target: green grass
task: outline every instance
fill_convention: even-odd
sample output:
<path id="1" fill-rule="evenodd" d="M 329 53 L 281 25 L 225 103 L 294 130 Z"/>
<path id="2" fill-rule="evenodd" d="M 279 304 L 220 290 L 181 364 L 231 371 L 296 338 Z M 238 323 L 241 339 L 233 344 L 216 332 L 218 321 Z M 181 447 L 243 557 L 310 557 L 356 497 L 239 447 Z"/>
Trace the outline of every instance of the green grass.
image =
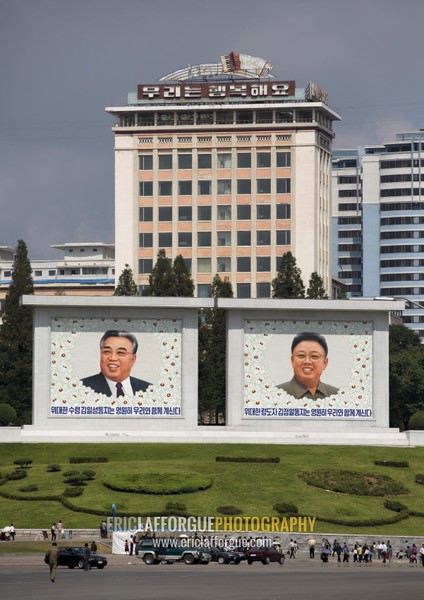
<path id="1" fill-rule="evenodd" d="M 62 494 L 65 488 L 63 472 L 75 468 L 69 462 L 69 457 L 86 456 L 108 457 L 108 463 L 78 464 L 78 470 L 90 469 L 96 472 L 94 481 L 88 481 L 81 496 L 68 499 L 76 508 L 102 510 L 105 516 L 110 515 L 113 501 L 118 507 L 118 515 L 123 512 L 136 516 L 148 513 L 154 515 L 166 511 L 167 502 L 184 502 L 190 515 L 211 516 L 216 514 L 219 506 L 235 505 L 243 511 L 242 515 L 267 516 L 277 515 L 272 506 L 278 503 L 289 503 L 297 505 L 300 514 L 321 517 L 316 524 L 315 532 L 378 533 L 389 535 L 424 535 L 424 518 L 410 517 L 399 523 L 370 527 L 355 527 L 355 521 L 392 518 L 395 513 L 384 508 L 384 498 L 357 496 L 332 492 L 309 485 L 298 476 L 300 472 L 328 469 L 365 473 L 391 477 L 408 489 L 410 493 L 395 497 L 410 509 L 424 513 L 424 487 L 414 481 L 415 474 L 423 471 L 424 448 L 387 448 L 365 447 L 214 444 L 0 444 L 0 473 L 3 475 L 14 470 L 13 460 L 29 456 L 33 461 L 24 480 L 6 482 L 0 489 L 0 493 L 6 492 L 16 494 L 23 498 Z M 16 528 L 32 528 L 49 529 L 53 521 L 63 520 L 65 529 L 97 528 L 102 517 L 67 509 L 58 501 L 43 500 L 37 501 L 9 500 L 0 496 L 0 513 L 3 527 L 13 522 Z M 102 484 L 103 478 L 118 474 L 123 476 L 135 472 L 149 474 L 189 473 L 212 479 L 213 485 L 208 489 L 191 493 L 159 495 L 119 492 L 108 489 Z M 215 462 L 215 456 L 280 458 L 280 463 Z M 374 465 L 375 460 L 409 460 L 409 468 L 400 469 Z M 331 525 L 323 519 L 328 516 L 346 521 L 344 525 Z M 38 485 L 38 492 L 25 493 L 18 490 L 21 486 Z M 47 466 L 53 463 L 61 465 L 62 472 L 47 472 Z"/>

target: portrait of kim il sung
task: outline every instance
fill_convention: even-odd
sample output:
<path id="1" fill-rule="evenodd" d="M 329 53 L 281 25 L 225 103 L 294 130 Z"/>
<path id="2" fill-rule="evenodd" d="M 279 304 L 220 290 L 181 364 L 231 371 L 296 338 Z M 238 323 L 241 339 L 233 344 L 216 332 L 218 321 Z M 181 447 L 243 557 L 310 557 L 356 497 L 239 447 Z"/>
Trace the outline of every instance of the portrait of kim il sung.
<path id="1" fill-rule="evenodd" d="M 134 396 L 136 392 L 144 392 L 150 384 L 150 382 L 131 376 L 131 371 L 137 360 L 138 341 L 134 335 L 124 330 L 107 330 L 100 339 L 100 372 L 96 374 L 82 378 L 80 383 L 98 393 L 108 396 L 122 397 L 129 396 Z"/>
<path id="2" fill-rule="evenodd" d="M 291 345 L 291 364 L 293 371 L 293 376 L 291 380 L 277 385 L 277 388 L 283 390 L 290 395 L 297 399 L 305 398 L 314 400 L 328 397 L 337 394 L 339 390 L 338 388 L 322 381 L 321 377 L 329 362 L 327 341 L 324 336 L 315 332 L 310 331 L 298 333 L 294 338 Z"/>

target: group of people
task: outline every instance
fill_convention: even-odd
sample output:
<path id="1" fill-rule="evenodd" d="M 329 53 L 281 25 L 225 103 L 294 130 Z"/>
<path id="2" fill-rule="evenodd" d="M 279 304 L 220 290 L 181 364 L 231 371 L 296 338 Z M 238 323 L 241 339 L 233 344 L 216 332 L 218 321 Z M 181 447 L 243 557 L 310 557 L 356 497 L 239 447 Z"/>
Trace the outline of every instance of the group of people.
<path id="1" fill-rule="evenodd" d="M 370 543 L 371 544 L 356 542 L 352 549 L 349 548 L 346 542 L 342 543 L 335 539 L 332 545 L 327 540 L 323 540 L 320 558 L 324 562 L 328 562 L 330 557 L 337 557 L 338 562 L 348 563 L 352 555 L 353 562 L 358 564 L 365 563 L 371 563 L 376 559 L 385 563 L 392 562 L 393 558 L 393 548 L 389 539 L 387 542 L 381 541 Z M 404 547 L 395 554 L 396 558 L 400 559 L 407 558 L 411 564 L 420 562 L 424 568 L 424 542 L 419 549 L 415 544 L 409 545 L 406 539 Z"/>
<path id="2" fill-rule="evenodd" d="M 1 530 L 0 531 L 0 539 L 2 540 L 11 541 L 15 541 L 16 531 L 14 526 L 12 522 L 9 526 L 5 527 Z"/>
<path id="3" fill-rule="evenodd" d="M 51 542 L 56 541 L 56 540 L 58 536 L 60 540 L 61 539 L 63 530 L 63 525 L 61 520 L 60 519 L 57 523 L 55 522 L 54 521 L 51 527 Z"/>

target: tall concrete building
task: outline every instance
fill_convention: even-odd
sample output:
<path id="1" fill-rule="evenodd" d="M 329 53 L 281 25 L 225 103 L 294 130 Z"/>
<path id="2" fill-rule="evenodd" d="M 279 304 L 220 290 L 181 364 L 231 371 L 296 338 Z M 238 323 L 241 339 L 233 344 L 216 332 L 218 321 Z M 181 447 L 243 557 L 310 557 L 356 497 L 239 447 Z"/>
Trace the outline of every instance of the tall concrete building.
<path id="1" fill-rule="evenodd" d="M 396 134 L 395 140 L 382 145 L 368 146 L 357 150 L 335 151 L 333 158 L 333 200 L 333 275 L 345 281 L 349 297 L 370 297 L 387 296 L 407 299 L 407 309 L 404 313 L 404 323 L 418 332 L 424 341 L 424 232 L 424 130 Z"/>
<path id="2" fill-rule="evenodd" d="M 306 285 L 312 272 L 318 271 L 330 293 L 331 161 L 333 134 L 332 124 L 341 118 L 328 107 L 327 94 L 313 82 L 305 88 L 298 88 L 293 80 L 275 80 L 270 73 L 272 67 L 264 60 L 234 52 L 221 58 L 220 63 L 192 66 L 162 77 L 157 84 L 139 84 L 136 93 L 129 93 L 128 105 L 105 108 L 115 119 L 115 221 L 116 277 L 129 263 L 141 288 L 147 284 L 159 250 L 164 249 L 171 259 L 180 254 L 186 259 L 196 286 L 196 296 L 208 296 L 213 275 L 228 276 L 238 298 L 270 297 L 272 280 L 276 274 L 282 255 L 289 250 L 295 255 Z"/>

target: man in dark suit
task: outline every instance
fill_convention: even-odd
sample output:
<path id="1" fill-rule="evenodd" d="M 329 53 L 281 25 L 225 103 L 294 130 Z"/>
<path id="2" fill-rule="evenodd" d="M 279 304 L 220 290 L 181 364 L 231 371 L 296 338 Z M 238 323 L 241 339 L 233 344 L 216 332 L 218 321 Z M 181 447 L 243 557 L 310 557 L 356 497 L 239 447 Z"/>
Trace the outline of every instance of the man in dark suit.
<path id="1" fill-rule="evenodd" d="M 126 331 L 120 330 L 107 330 L 100 340 L 100 364 L 101 372 L 95 375 L 87 377 L 81 380 L 83 385 L 92 389 L 96 392 L 109 396 L 121 397 L 128 396 L 134 396 L 136 392 L 145 391 L 150 384 L 149 382 L 130 376 L 131 370 L 135 363 L 137 356 L 138 343 L 136 337 L 132 334 Z"/>

